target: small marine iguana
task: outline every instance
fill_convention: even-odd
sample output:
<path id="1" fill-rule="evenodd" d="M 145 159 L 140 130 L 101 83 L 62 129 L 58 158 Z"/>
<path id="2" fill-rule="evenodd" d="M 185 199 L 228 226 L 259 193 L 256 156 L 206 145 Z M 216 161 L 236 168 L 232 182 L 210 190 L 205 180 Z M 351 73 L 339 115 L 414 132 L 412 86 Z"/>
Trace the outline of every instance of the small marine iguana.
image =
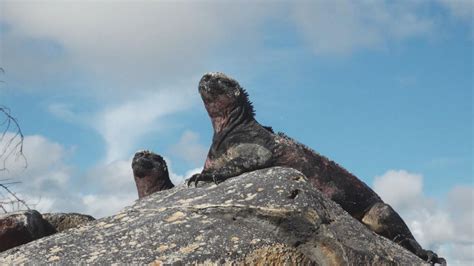
<path id="1" fill-rule="evenodd" d="M 275 134 L 270 127 L 264 127 L 256 121 L 254 109 L 246 91 L 240 86 L 238 82 L 222 73 L 206 73 L 199 82 L 199 91 L 214 128 L 213 140 L 202 173 L 193 175 L 188 181 L 188 185 L 202 181 L 212 181 L 217 184 L 229 178 L 254 170 L 275 166 L 282 166 L 297 169 L 307 176 L 310 182 L 324 194 L 336 202 L 346 211 L 376 233 L 385 237 L 401 245 L 427 262 L 445 264 L 445 260 L 430 250 L 424 250 L 415 239 L 402 218 L 371 189 L 363 182 L 339 165 L 302 144 L 281 133 Z"/>
<path id="2" fill-rule="evenodd" d="M 136 152 L 132 161 L 132 166 L 134 177 L 138 192 L 139 199 L 149 195 L 155 192 L 169 189 L 175 187 L 169 178 L 168 169 L 166 163 L 163 158 L 159 155 L 149 151 L 145 150 L 145 151 Z"/>

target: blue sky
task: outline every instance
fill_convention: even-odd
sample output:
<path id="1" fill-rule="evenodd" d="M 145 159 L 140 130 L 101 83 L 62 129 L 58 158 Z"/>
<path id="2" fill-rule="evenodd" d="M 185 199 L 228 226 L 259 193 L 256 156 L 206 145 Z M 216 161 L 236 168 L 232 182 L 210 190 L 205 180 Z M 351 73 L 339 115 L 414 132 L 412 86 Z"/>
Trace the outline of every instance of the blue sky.
<path id="1" fill-rule="evenodd" d="M 21 171 L 18 162 L 11 162 L 9 176 L 24 180 L 17 190 L 45 211 L 82 211 L 98 216 L 109 215 L 137 198 L 130 169 L 130 159 L 136 150 L 146 148 L 165 156 L 171 166 L 173 182 L 178 183 L 202 166 L 212 137 L 212 127 L 198 95 L 197 83 L 204 72 L 221 71 L 237 79 L 248 92 L 255 106 L 258 121 L 285 133 L 336 161 L 370 185 L 402 214 L 422 244 L 443 253 L 458 265 L 473 260 L 473 160 L 472 156 L 473 124 L 473 7 L 471 1 L 455 0 L 421 1 L 340 1 L 234 3 L 228 2 L 116 2 L 0 1 L 0 66 L 5 69 L 0 86 L 0 104 L 10 107 L 26 135 L 25 149 L 30 168 Z"/>

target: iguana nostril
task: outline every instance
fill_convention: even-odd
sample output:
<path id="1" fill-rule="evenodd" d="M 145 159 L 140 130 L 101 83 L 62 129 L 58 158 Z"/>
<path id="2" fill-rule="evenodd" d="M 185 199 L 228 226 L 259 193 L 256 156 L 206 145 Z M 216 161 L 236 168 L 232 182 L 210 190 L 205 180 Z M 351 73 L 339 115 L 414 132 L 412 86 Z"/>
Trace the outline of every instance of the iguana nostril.
<path id="1" fill-rule="evenodd" d="M 295 199 L 299 193 L 300 191 L 297 189 L 291 191 L 289 196 L 287 197 L 290 199 Z"/>

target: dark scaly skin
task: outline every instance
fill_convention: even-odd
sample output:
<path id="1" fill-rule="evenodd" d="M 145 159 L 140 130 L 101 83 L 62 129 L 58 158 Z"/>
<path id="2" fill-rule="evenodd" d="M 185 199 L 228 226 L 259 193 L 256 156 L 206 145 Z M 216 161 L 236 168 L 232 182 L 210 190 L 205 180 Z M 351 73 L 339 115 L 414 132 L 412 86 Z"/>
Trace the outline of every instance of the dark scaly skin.
<path id="1" fill-rule="evenodd" d="M 132 161 L 132 167 L 139 197 L 142 198 L 151 194 L 155 192 L 169 189 L 174 187 L 174 186 L 169 178 L 168 169 L 165 161 L 161 156 L 149 151 L 138 151 L 135 155 Z"/>
<path id="2" fill-rule="evenodd" d="M 213 142 L 208 154 L 203 171 L 199 174 L 193 175 L 188 181 L 188 185 L 192 183 L 196 184 L 200 181 L 212 181 L 217 184 L 229 178 L 254 170 L 275 166 L 289 167 L 301 171 L 317 189 L 336 202 L 350 214 L 375 232 L 401 245 L 426 261 L 433 263 L 445 264 L 445 259 L 437 257 L 436 253 L 421 248 L 400 216 L 369 187 L 363 182 L 336 163 L 281 133 L 275 134 L 270 127 L 264 127 L 255 120 L 254 110 L 245 90 L 241 88 L 238 82 L 222 73 L 208 73 L 203 76 L 199 84 L 199 91 L 214 128 Z"/>

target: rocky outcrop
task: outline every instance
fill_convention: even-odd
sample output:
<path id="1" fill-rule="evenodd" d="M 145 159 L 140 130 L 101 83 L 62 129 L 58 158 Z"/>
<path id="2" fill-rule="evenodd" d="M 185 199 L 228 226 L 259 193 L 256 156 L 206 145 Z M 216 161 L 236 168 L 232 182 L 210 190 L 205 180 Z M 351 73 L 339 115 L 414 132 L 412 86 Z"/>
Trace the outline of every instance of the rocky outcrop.
<path id="1" fill-rule="evenodd" d="M 138 201 L 132 206 L 113 216 L 97 220 L 78 228 L 73 229 L 0 253 L 0 264 L 37 263 L 41 264 L 52 263 L 66 264 L 89 263 L 93 264 L 106 263 L 163 264 L 174 263 L 194 264 L 199 263 L 239 264 L 244 263 L 287 264 L 356 265 L 382 265 L 389 264 L 410 265 L 423 263 L 419 258 L 403 248 L 369 230 L 308 183 L 306 177 L 294 169 L 276 167 L 247 173 L 217 185 L 209 184 L 195 188 L 180 186 L 153 194 Z"/>
<path id="2" fill-rule="evenodd" d="M 55 228 L 57 232 L 61 232 L 68 229 L 78 227 L 96 219 L 89 215 L 82 214 L 76 213 L 46 213 L 41 216 L 46 220 Z"/>
<path id="3" fill-rule="evenodd" d="M 56 232 L 53 226 L 49 222 L 44 219 L 40 213 L 34 210 L 27 210 L 29 211 L 24 211 L 5 214 L 0 215 L 0 252 L 29 242 L 52 234 Z"/>

